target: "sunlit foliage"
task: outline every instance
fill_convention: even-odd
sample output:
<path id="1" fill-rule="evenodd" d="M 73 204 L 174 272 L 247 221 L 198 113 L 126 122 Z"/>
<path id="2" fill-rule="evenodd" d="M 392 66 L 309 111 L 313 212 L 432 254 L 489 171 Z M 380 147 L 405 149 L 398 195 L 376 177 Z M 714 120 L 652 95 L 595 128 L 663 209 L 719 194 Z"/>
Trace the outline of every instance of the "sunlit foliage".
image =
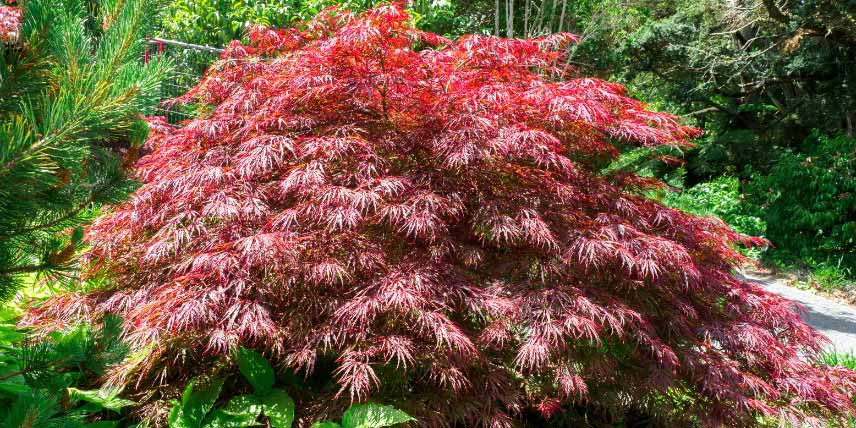
<path id="1" fill-rule="evenodd" d="M 528 41 L 469 35 L 453 41 L 414 29 L 406 12 L 389 5 L 357 15 L 329 10 L 308 23 L 289 30 L 255 29 L 248 45 L 233 43 L 203 81 L 179 101 L 203 104 L 204 115 L 175 130 L 157 118 L 136 174 L 143 184 L 129 202 L 116 206 L 90 228 L 89 276 L 105 275 L 114 285 L 101 291 L 59 296 L 29 315 L 29 324 L 61 323 L 111 312 L 124 317 L 131 346 L 158 345 L 137 373 L 138 387 L 180 379 L 240 345 L 259 349 L 284 366 L 309 375 L 332 357 L 337 388 L 304 395 L 298 408 L 313 409 L 370 398 L 394 404 L 429 425 L 509 427 L 524 409 L 550 416 L 570 405 L 643 406 L 655 399 L 663 412 L 707 425 L 745 427 L 759 414 L 815 424 L 848 411 L 856 377 L 848 369 L 819 368 L 814 364 L 823 339 L 797 316 L 792 303 L 732 276 L 731 269 L 744 260 L 734 246 L 760 241 L 733 232 L 718 220 L 695 217 L 640 196 L 661 183 L 620 170 L 599 174 L 622 145 L 683 147 L 699 132 L 626 96 L 623 86 L 576 75 L 564 54 L 576 37 L 564 33 Z"/>
<path id="2" fill-rule="evenodd" d="M 0 42 L 8 43 L 17 41 L 21 16 L 21 12 L 19 8 L 11 6 L 6 6 L 0 5 Z"/>
<path id="3" fill-rule="evenodd" d="M 134 186 L 123 172 L 139 157 L 137 151 L 145 140 L 147 129 L 140 113 L 157 103 L 157 88 L 169 69 L 163 61 L 142 63 L 148 6 L 143 0 L 102 0 L 97 5 L 83 0 L 29 0 L 17 8 L 0 6 L 0 301 L 6 300 L 35 274 L 55 281 L 74 276 L 75 254 L 80 248 L 83 231 L 80 227 L 94 217 L 93 207 L 122 200 Z"/>

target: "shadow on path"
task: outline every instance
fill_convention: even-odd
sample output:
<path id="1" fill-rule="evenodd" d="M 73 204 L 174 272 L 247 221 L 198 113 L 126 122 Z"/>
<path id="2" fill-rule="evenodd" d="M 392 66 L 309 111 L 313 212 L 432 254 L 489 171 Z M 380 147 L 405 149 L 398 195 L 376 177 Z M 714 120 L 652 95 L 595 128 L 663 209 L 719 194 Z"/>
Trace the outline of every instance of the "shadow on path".
<path id="1" fill-rule="evenodd" d="M 807 314 L 802 318 L 810 324 L 821 330 L 833 330 L 849 334 L 856 334 L 856 318 L 842 314 L 832 314 L 817 311 L 810 307 L 805 307 Z"/>
<path id="2" fill-rule="evenodd" d="M 745 272 L 742 276 L 745 280 L 759 285 L 765 289 L 802 305 L 805 311 L 801 315 L 805 321 L 830 339 L 830 346 L 840 352 L 856 352 L 856 307 L 837 302 L 815 294 L 789 286 L 783 279 L 770 275 L 754 272 Z"/>

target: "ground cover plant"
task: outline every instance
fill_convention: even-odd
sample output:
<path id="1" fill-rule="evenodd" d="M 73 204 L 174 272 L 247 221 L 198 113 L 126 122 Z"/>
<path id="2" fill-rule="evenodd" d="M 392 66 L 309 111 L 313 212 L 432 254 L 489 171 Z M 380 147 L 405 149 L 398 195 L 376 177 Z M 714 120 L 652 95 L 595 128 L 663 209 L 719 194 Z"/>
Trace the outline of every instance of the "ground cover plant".
<path id="1" fill-rule="evenodd" d="M 179 428 L 210 428 L 264 426 L 275 428 L 291 428 L 295 417 L 295 403 L 284 389 L 274 387 L 276 380 L 275 370 L 263 356 L 247 348 L 237 347 L 233 353 L 233 358 L 244 380 L 252 386 L 252 394 L 234 395 L 223 405 L 215 407 L 227 380 L 224 376 L 206 379 L 199 378 L 191 380 L 185 388 L 180 400 L 172 400 L 169 416 L 169 426 Z M 341 416 L 341 424 L 332 421 L 316 422 L 311 425 L 312 428 L 381 428 L 409 422 L 415 420 L 402 411 L 389 406 L 369 402 L 350 406 Z"/>
<path id="2" fill-rule="evenodd" d="M 335 388 L 301 388 L 293 394 L 304 421 L 322 420 L 354 401 L 374 400 L 393 404 L 426 425 L 511 427 L 525 411 L 535 410 L 548 417 L 580 405 L 605 410 L 638 407 L 694 425 L 745 427 L 765 415 L 793 424 L 823 425 L 850 412 L 856 377 L 849 369 L 820 367 L 815 361 L 824 340 L 800 319 L 792 303 L 734 277 L 730 271 L 745 260 L 734 247 L 762 242 L 734 232 L 718 219 L 695 217 L 642 196 L 662 183 L 623 170 L 603 170 L 626 146 L 685 147 L 699 132 L 626 96 L 623 86 L 577 75 L 564 54 L 576 37 L 563 33 L 528 41 L 469 35 L 454 41 L 415 29 L 403 9 L 388 5 L 357 15 L 331 10 L 292 30 L 255 29 L 247 46 L 234 42 L 201 83 L 178 101 L 202 104 L 203 115 L 176 130 L 156 118 L 136 174 L 143 184 L 129 202 L 115 206 L 89 229 L 88 277 L 107 280 L 107 287 L 57 296 L 27 315 L 26 324 L 51 328 L 109 313 L 123 317 L 130 346 L 152 350 L 143 363 L 112 375 L 138 391 L 164 384 L 185 385 L 193 373 L 208 371 L 238 346 L 256 349 L 277 364 L 309 377 L 326 370 L 335 378 Z"/>
<path id="3" fill-rule="evenodd" d="M 45 337 L 33 338 L 14 328 L 15 314 L 10 305 L 0 309 L 0 427 L 7 428 L 32 427 L 81 427 L 115 426 L 125 408 L 132 406 L 135 402 L 119 397 L 121 390 L 100 387 L 98 381 L 112 365 L 122 361 L 128 349 L 120 342 L 121 324 L 116 318 L 108 318 L 98 325 L 82 325 L 63 331 L 53 332 Z"/>
<path id="4" fill-rule="evenodd" d="M 234 351 L 234 358 L 244 379 L 252 385 L 253 393 L 233 396 L 222 408 L 212 409 L 222 390 L 225 378 L 217 378 L 201 382 L 194 379 L 186 386 L 180 400 L 173 400 L 169 415 L 169 426 L 185 428 L 207 428 L 257 426 L 259 417 L 264 418 L 267 426 L 274 428 L 290 428 L 294 419 L 294 403 L 290 396 L 282 389 L 274 388 L 275 380 L 274 370 L 262 356 L 251 350 L 240 347 Z"/>

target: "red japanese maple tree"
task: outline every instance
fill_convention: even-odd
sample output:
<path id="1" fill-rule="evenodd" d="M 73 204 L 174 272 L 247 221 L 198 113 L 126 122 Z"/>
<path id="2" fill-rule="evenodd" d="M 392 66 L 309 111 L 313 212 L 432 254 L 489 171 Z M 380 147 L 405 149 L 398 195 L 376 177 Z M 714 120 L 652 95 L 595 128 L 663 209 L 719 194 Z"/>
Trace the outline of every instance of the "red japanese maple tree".
<path id="1" fill-rule="evenodd" d="M 143 184 L 130 201 L 113 208 L 91 227 L 90 274 L 105 273 L 113 280 L 107 289 L 58 297 L 30 315 L 30 323 L 65 321 L 108 312 L 122 315 L 134 346 L 157 343 L 157 351 L 139 374 L 144 384 L 241 345 L 257 348 L 277 362 L 311 374 L 320 358 L 335 358 L 334 376 L 342 389 L 310 396 L 320 406 L 370 398 L 398 404 L 428 424 L 506 427 L 527 407 L 548 415 L 571 403 L 644 406 L 654 400 L 709 425 L 746 426 L 759 414 L 813 422 L 850 411 L 855 374 L 844 369 L 817 368 L 813 362 L 824 339 L 800 319 L 793 304 L 731 274 L 743 258 L 732 247 L 759 241 L 737 234 L 717 219 L 693 217 L 642 196 L 659 182 L 626 172 L 602 172 L 623 146 L 685 146 L 699 131 L 682 125 L 671 115 L 649 111 L 617 84 L 575 76 L 564 53 L 576 37 L 564 33 L 525 41 L 471 35 L 452 41 L 414 29 L 406 12 L 395 6 L 384 6 L 358 15 L 332 10 L 292 30 L 253 30 L 249 45 L 233 44 L 202 82 L 178 101 L 202 104 L 202 115 L 176 130 L 157 119 L 136 173 Z"/>
<path id="2" fill-rule="evenodd" d="M 17 41 L 21 18 L 21 12 L 19 8 L 11 6 L 6 6 L 0 5 L 0 43 L 12 43 Z"/>

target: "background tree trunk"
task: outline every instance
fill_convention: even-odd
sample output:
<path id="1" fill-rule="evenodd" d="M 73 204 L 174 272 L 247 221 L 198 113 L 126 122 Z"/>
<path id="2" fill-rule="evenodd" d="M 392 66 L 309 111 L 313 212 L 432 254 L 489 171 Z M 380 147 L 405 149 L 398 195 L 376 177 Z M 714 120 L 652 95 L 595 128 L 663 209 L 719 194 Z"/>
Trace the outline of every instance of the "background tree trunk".
<path id="1" fill-rule="evenodd" d="M 506 0 L 506 35 L 509 39 L 514 37 L 514 0 Z"/>
<path id="2" fill-rule="evenodd" d="M 500 28 L 500 0 L 495 0 L 495 4 L 494 25 L 494 34 L 495 36 L 499 36 Z"/>

